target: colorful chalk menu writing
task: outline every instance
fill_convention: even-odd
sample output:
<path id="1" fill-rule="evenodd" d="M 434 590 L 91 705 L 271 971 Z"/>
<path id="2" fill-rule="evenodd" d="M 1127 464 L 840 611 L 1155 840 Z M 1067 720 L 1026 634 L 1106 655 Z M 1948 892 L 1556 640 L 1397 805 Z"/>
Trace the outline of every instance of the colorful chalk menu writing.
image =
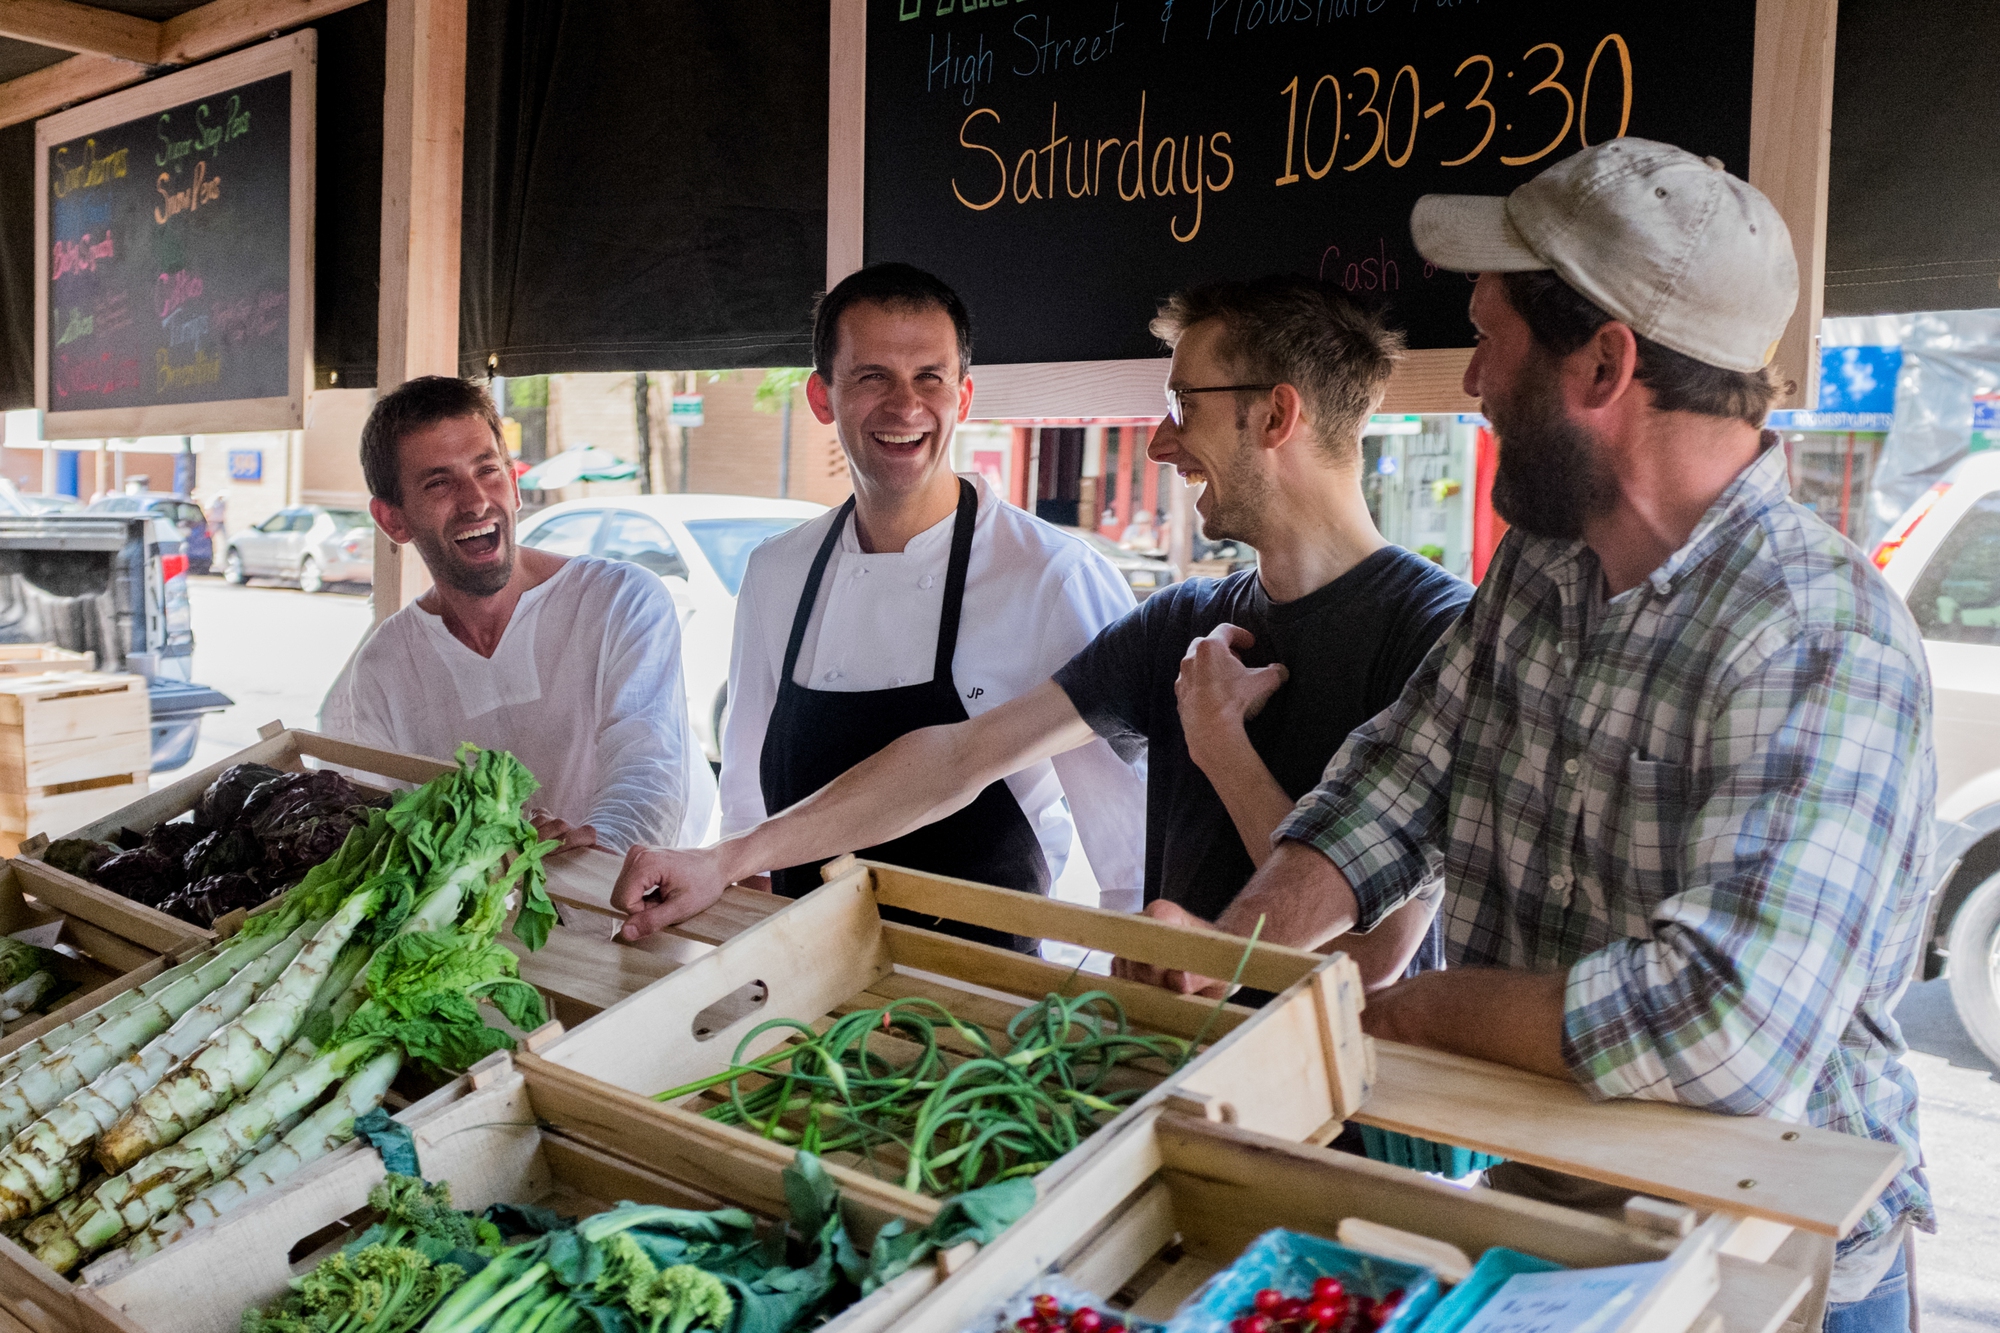
<path id="1" fill-rule="evenodd" d="M 981 362 L 1089 360 L 1160 355 L 1145 326 L 1163 294 L 1194 281 L 1284 271 L 1312 273 L 1386 304 L 1415 347 L 1469 346 L 1466 277 L 1429 268 L 1410 243 L 1409 210 L 1425 192 L 1503 194 L 1580 147 L 1625 134 L 1673 142 L 1745 174 L 1748 162 L 1755 5 L 1718 0 L 1285 0 L 869 0 L 864 256 L 929 267 L 957 287 L 972 309 Z"/>
<path id="2" fill-rule="evenodd" d="M 289 391 L 290 74 L 280 74 L 48 147 L 47 357 L 46 407 L 52 412 L 283 397 Z"/>

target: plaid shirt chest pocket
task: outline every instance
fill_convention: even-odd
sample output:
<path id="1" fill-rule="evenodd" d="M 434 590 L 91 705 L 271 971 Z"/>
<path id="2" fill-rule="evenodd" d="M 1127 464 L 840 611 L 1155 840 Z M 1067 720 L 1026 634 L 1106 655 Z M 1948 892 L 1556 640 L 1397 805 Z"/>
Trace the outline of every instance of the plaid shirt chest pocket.
<path id="1" fill-rule="evenodd" d="M 1588 763 L 1579 854 L 1587 855 L 1602 900 L 1592 905 L 1605 916 L 1612 937 L 1651 939 L 1650 921 L 1655 907 L 1684 890 L 1687 861 L 1684 843 L 1692 816 L 1690 807 L 1691 776 L 1687 765 L 1644 758 L 1638 749 L 1624 744 L 1604 747 Z"/>

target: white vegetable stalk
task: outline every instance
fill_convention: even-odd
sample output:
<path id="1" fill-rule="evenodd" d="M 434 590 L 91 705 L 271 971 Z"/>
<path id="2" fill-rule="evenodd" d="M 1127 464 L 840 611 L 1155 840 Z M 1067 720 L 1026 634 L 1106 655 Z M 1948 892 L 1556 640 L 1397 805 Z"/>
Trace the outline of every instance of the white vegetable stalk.
<path id="1" fill-rule="evenodd" d="M 52 971 L 37 971 L 21 982 L 0 993 L 0 1022 L 14 1022 L 23 1017 L 58 985 L 58 979 Z"/>
<path id="2" fill-rule="evenodd" d="M 376 1056 L 346 1081 L 333 1099 L 302 1121 L 275 1144 L 246 1159 L 230 1176 L 205 1188 L 185 1206 L 156 1220 L 147 1230 L 127 1245 L 127 1253 L 136 1260 L 170 1244 L 277 1184 L 355 1137 L 355 1120 L 380 1106 L 403 1063 L 401 1050 L 391 1049 Z"/>
<path id="3" fill-rule="evenodd" d="M 168 1031 L 45 1114 L 0 1153 L 0 1223 L 25 1217 L 76 1188 L 82 1159 L 94 1139 L 116 1121 L 132 1103 L 199 1048 L 218 1028 L 240 1015 L 301 950 L 312 928 L 306 925 L 247 966 L 206 1001 L 187 1012 Z"/>
<path id="4" fill-rule="evenodd" d="M 233 941 L 213 946 L 185 962 L 168 969 L 139 987 L 123 992 L 92 1011 L 57 1027 L 0 1058 L 0 1089 L 22 1071 L 63 1049 L 111 1019 L 121 1016 L 143 1002 L 151 999 L 184 977 L 192 975 L 222 954 Z"/>
<path id="5" fill-rule="evenodd" d="M 216 1032 L 183 1068 L 148 1091 L 99 1139 L 95 1156 L 108 1172 L 122 1171 L 150 1151 L 178 1140 L 188 1129 L 259 1083 L 285 1046 L 293 1040 L 314 997 L 355 930 L 380 903 L 380 891 L 354 893 L 313 937 L 264 996 L 234 1021 Z"/>
<path id="6" fill-rule="evenodd" d="M 169 1028 L 183 1013 L 200 1003 L 236 973 L 280 942 L 268 935 L 226 948 L 208 963 L 52 1055 L 23 1071 L 0 1092 L 0 1136 L 11 1138 L 34 1119 Z"/>

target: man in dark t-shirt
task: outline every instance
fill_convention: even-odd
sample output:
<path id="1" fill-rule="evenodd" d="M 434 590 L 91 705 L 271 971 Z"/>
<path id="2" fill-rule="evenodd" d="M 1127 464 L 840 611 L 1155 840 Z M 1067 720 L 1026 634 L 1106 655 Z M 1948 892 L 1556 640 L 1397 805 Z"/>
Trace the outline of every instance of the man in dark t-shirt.
<path id="1" fill-rule="evenodd" d="M 912 730 L 790 808 L 705 850 L 633 849 L 614 889 L 613 904 L 630 914 L 621 934 L 632 940 L 707 908 L 733 880 L 887 842 L 965 806 L 1006 775 L 1105 735 L 1130 752 L 1143 741 L 1149 754 L 1147 913 L 1173 922 L 1218 916 L 1271 852 L 1271 836 L 1301 794 L 1314 786 L 1349 731 L 1386 706 L 1469 597 L 1468 586 L 1381 538 L 1362 496 L 1360 436 L 1402 351 L 1401 339 L 1335 289 L 1301 277 L 1202 285 L 1169 298 L 1152 329 L 1174 349 L 1164 419 L 1147 451 L 1201 488 L 1195 504 L 1211 539 L 1238 539 L 1259 551 L 1259 568 L 1221 581 L 1195 580 L 1163 591 L 1103 631 L 1050 681 L 964 722 Z M 1431 933 L 1432 904 L 1416 899 L 1365 936 L 1342 941 L 1370 985 L 1396 980 Z"/>
<path id="2" fill-rule="evenodd" d="M 1256 715 L 1238 726 L 1289 805 L 1315 787 L 1347 734 L 1393 702 L 1430 647 L 1457 618 L 1470 596 L 1470 587 L 1420 556 L 1385 544 L 1333 581 L 1291 602 L 1274 603 L 1252 569 L 1217 580 L 1197 579 L 1162 590 L 1099 634 L 1053 677 L 1084 720 L 1122 752 L 1144 743 L 1149 753 L 1145 882 L 1148 901 L 1163 898 L 1208 921 L 1220 915 L 1256 868 L 1214 780 L 1201 763 L 1216 746 L 1190 742 L 1175 689 L 1189 646 L 1224 625 L 1237 626 L 1252 638 L 1236 655 L 1251 670 L 1280 664 L 1286 677 Z"/>

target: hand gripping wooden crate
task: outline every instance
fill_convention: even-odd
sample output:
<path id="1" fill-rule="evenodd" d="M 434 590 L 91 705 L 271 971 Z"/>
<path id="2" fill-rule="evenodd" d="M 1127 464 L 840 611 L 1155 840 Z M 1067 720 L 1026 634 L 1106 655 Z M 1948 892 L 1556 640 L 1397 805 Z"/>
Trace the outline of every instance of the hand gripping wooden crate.
<path id="1" fill-rule="evenodd" d="M 764 1019 L 786 1017 L 810 1022 L 912 996 L 926 997 L 998 1034 L 1019 1010 L 1049 994 L 1104 989 L 1121 1001 L 1136 1030 L 1212 1042 L 1200 1056 L 1139 1097 L 1137 1107 L 1180 1085 L 1232 1087 L 1255 1101 L 1258 1125 L 1296 1140 L 1333 1132 L 1366 1095 L 1367 1053 L 1358 1025 L 1361 988 L 1349 961 L 1268 945 L 1250 951 L 1244 982 L 1285 994 L 1260 1012 L 1057 966 L 1042 960 L 883 920 L 879 907 L 905 907 L 967 923 L 1070 943 L 1164 966 L 1228 976 L 1244 958 L 1246 941 L 1216 932 L 1177 929 L 1152 920 L 844 858 L 820 889 L 612 1007 L 537 1053 L 520 1057 L 538 1113 L 608 1150 L 634 1156 L 661 1134 L 704 1147 L 678 1163 L 689 1181 L 720 1191 L 741 1162 L 781 1168 L 794 1149 L 700 1115 L 707 1093 L 661 1105 L 652 1094 L 726 1070 L 745 1034 Z M 829 1154 L 829 1169 L 848 1196 L 898 1215 L 928 1220 L 940 1203 L 898 1184 L 900 1159 L 891 1150 L 870 1163 Z M 1100 1148 L 1134 1112 L 1131 1107 L 1037 1177 L 1045 1187 Z M 772 1032 L 744 1054 L 771 1049 L 783 1034 Z"/>
<path id="2" fill-rule="evenodd" d="M 0 672 L 0 850 L 11 854 L 29 835 L 56 832 L 96 819 L 144 794 L 150 770 L 150 697 L 144 677 L 74 671 L 55 674 L 18 675 Z"/>
<path id="3" fill-rule="evenodd" d="M 700 1210 L 740 1206 L 768 1221 L 787 1218 L 779 1162 L 751 1155 L 715 1162 L 707 1144 L 672 1124 L 648 1126 L 617 1156 L 574 1137 L 566 1114 L 546 1111 L 535 1093 L 536 1073 L 520 1070 L 502 1053 L 483 1062 L 469 1077 L 398 1116 L 412 1125 L 421 1170 L 428 1179 L 450 1181 L 454 1205 L 475 1210 L 497 1202 L 543 1205 L 580 1219 L 627 1200 Z M 93 1333 L 235 1333 L 243 1310 L 282 1297 L 289 1280 L 344 1242 L 367 1220 L 366 1196 L 386 1171 L 373 1150 L 352 1145 L 271 1194 L 198 1230 L 169 1249 L 130 1265 L 100 1263 L 85 1274 L 91 1285 L 70 1293 L 72 1322 L 36 1325 L 37 1333 L 71 1329 Z M 935 1264 L 906 1272 L 822 1327 L 830 1333 L 882 1333 L 937 1283 Z M 846 1193 L 842 1208 L 850 1233 L 865 1252 L 880 1227 L 896 1216 L 925 1221 Z M 685 1169 L 690 1161 L 702 1162 L 698 1181 Z"/>

